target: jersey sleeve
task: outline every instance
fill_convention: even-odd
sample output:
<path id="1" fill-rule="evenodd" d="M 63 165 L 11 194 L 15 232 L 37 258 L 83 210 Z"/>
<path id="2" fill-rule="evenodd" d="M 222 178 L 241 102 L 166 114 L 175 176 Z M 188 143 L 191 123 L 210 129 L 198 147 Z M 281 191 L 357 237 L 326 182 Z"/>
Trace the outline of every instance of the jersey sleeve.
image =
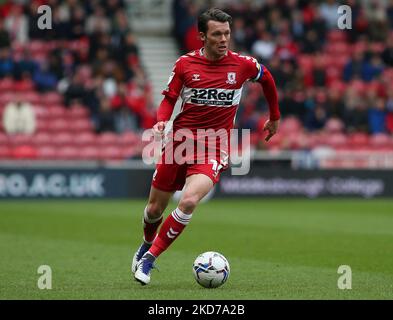
<path id="1" fill-rule="evenodd" d="M 262 76 L 257 80 L 261 85 L 262 86 L 265 97 L 268 103 L 270 115 L 270 120 L 275 121 L 280 119 L 280 112 L 278 102 L 278 95 L 277 90 L 274 79 L 270 72 L 266 67 L 262 66 L 263 68 L 263 76 Z"/>
<path id="2" fill-rule="evenodd" d="M 244 64 L 243 68 L 246 75 L 246 78 L 251 81 L 257 81 L 263 76 L 264 66 L 258 63 L 258 62 L 255 58 L 248 56 L 242 56 L 243 58 Z"/>
<path id="3" fill-rule="evenodd" d="M 168 81 L 167 86 L 162 92 L 162 94 L 172 99 L 177 99 L 183 87 L 184 80 L 183 71 L 183 63 L 182 58 L 179 58 L 176 62 L 169 77 Z"/>

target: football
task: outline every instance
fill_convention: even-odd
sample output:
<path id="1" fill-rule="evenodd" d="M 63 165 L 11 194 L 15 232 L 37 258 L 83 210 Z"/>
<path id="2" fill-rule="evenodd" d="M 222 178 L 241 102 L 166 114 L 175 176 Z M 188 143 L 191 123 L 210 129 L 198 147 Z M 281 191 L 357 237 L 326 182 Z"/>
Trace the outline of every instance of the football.
<path id="1" fill-rule="evenodd" d="M 221 254 L 217 252 L 210 251 L 200 254 L 195 260 L 193 266 L 193 270 L 194 276 L 197 282 L 202 286 L 206 288 L 216 288 L 224 284 L 227 280 L 229 276 L 230 272 L 230 267 L 227 259 Z"/>

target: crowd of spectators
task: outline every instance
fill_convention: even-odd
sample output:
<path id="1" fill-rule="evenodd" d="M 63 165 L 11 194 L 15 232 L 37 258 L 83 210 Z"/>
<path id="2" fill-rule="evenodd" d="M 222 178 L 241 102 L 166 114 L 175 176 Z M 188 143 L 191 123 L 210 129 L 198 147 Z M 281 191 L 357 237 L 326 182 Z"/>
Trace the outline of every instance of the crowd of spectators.
<path id="1" fill-rule="evenodd" d="M 173 32 L 183 53 L 199 48 L 203 45 L 198 37 L 197 16 L 208 7 L 218 6 L 232 15 L 232 50 L 255 57 L 273 73 L 279 92 L 279 103 L 283 119 L 297 119 L 303 133 L 324 133 L 333 121 L 346 133 L 364 133 L 370 135 L 393 134 L 393 1 L 363 0 L 334 1 L 274 0 L 239 1 L 235 0 L 173 0 L 174 26 Z M 155 121 L 156 107 L 152 100 L 152 89 L 141 62 L 137 44 L 128 19 L 126 0 L 1 0 L 0 5 L 0 105 L 2 113 L 1 130 L 11 135 L 40 133 L 41 122 L 35 118 L 32 106 L 22 98 L 32 92 L 44 94 L 56 93 L 61 99 L 61 104 L 70 110 L 75 107 L 86 108 L 94 130 L 99 134 L 107 132 L 122 134 L 151 128 Z M 267 106 L 260 87 L 256 84 L 248 84 L 245 88 L 237 118 L 237 126 L 260 133 L 267 114 Z M 342 30 L 337 29 L 338 9 L 339 4 L 350 5 L 352 12 L 352 29 Z M 42 5 L 50 6 L 52 13 L 52 29 L 41 30 L 38 23 L 42 13 L 37 9 Z M 23 94 L 6 101 L 3 97 L 10 92 L 9 88 L 16 90 Z M 279 140 L 277 136 L 272 143 Z"/>
<path id="2" fill-rule="evenodd" d="M 130 25 L 124 0 L 93 0 L 89 1 L 77 0 L 6 0 L 0 2 L 0 83 L 13 82 L 42 93 L 57 91 L 63 96 L 65 106 L 81 105 L 89 109 L 91 118 L 96 132 L 110 131 L 120 133 L 128 131 L 136 131 L 151 127 L 155 120 L 155 111 L 152 102 L 151 86 L 141 64 L 137 45 Z M 52 16 L 52 28 L 44 30 L 39 28 L 38 20 L 42 14 L 37 11 L 40 5 L 50 5 Z"/>
<path id="3" fill-rule="evenodd" d="M 279 90 L 279 101 L 283 118 L 294 116 L 299 119 L 305 131 L 315 133 L 324 129 L 331 118 L 341 123 L 346 133 L 363 132 L 369 134 L 393 134 L 393 1 L 359 1 L 355 0 L 341 1 L 332 0 L 320 1 L 288 0 L 242 1 L 219 0 L 215 1 L 201 1 L 175 0 L 173 9 L 175 22 L 174 32 L 182 52 L 196 49 L 200 44 L 196 38 L 197 31 L 195 24 L 199 13 L 209 7 L 217 6 L 233 16 L 232 35 L 232 50 L 255 57 L 272 72 Z M 248 85 L 245 90 L 236 123 L 240 127 L 260 130 L 267 110 L 266 102 L 262 95 L 262 90 L 255 85 Z M 342 4 L 350 6 L 352 13 L 352 29 L 340 30 L 337 25 L 338 17 L 338 6 Z"/>

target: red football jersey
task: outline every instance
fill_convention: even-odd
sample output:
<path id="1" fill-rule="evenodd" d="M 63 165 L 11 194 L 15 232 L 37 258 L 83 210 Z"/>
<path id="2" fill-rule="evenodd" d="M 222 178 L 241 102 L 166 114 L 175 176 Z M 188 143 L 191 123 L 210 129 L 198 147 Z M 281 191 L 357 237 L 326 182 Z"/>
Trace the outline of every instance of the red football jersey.
<path id="1" fill-rule="evenodd" d="M 182 105 L 179 113 L 174 120 L 173 125 L 174 131 L 184 128 L 190 129 L 194 131 L 198 129 L 211 129 L 215 130 L 224 129 L 228 131 L 233 128 L 235 118 L 237 110 L 241 97 L 243 84 L 248 80 L 255 81 L 262 77 L 264 71 L 264 67 L 258 63 L 255 58 L 248 56 L 240 55 L 229 50 L 224 57 L 217 61 L 211 61 L 204 57 L 203 48 L 199 50 L 193 51 L 180 57 L 175 64 L 169 79 L 167 87 L 162 93 L 167 96 L 173 99 L 177 99 L 180 95 L 182 99 Z"/>

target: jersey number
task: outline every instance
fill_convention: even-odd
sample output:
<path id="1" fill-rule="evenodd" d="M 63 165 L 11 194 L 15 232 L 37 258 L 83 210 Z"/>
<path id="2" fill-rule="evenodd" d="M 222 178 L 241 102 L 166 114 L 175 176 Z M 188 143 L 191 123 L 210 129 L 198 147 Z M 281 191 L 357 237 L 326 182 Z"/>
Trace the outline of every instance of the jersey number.
<path id="1" fill-rule="evenodd" d="M 211 159 L 210 161 L 212 164 L 212 169 L 214 172 L 214 176 L 216 177 L 221 169 L 223 168 L 223 165 L 216 160 L 215 159 Z"/>

